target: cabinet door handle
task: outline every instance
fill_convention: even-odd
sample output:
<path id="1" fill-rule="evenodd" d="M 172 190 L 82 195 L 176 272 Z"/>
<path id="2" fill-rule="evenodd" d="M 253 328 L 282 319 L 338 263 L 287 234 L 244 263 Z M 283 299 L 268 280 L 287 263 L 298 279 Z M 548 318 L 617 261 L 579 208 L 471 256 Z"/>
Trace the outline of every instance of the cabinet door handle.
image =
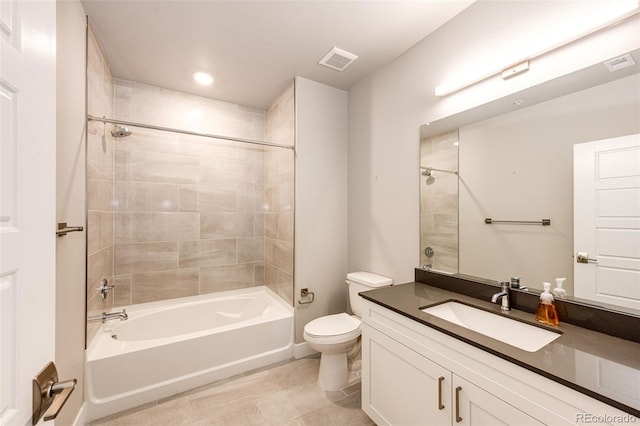
<path id="1" fill-rule="evenodd" d="M 462 421 L 462 417 L 460 415 L 460 396 L 461 386 L 457 386 L 455 390 L 455 407 L 456 423 L 460 423 Z"/>
<path id="2" fill-rule="evenodd" d="M 444 378 L 446 377 L 442 376 L 438 378 L 438 408 L 439 410 L 443 410 L 445 407 L 442 402 L 442 382 L 446 379 Z"/>

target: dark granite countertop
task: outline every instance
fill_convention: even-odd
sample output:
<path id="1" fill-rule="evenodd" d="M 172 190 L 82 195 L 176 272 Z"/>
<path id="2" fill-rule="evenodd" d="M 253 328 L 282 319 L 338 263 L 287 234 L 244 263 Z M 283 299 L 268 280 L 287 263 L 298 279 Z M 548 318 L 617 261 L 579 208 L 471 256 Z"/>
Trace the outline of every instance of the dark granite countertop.
<path id="1" fill-rule="evenodd" d="M 417 282 L 413 282 L 359 293 L 366 299 L 437 330 L 592 397 L 640 418 L 640 343 L 626 340 L 570 324 L 562 323 L 557 327 L 539 325 L 535 320 L 535 314 L 517 310 L 502 313 L 498 304 Z M 448 300 L 457 300 L 502 315 L 522 320 L 546 328 L 563 332 L 560 337 L 536 352 L 528 352 L 423 312 L 421 308 Z M 604 375 L 615 382 L 615 386 L 597 385 Z"/>

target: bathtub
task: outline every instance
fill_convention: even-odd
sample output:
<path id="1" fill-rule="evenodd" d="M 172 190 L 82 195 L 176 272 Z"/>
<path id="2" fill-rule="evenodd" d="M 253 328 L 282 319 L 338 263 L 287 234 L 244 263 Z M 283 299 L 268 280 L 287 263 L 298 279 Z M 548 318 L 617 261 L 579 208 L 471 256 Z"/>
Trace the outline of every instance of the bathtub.
<path id="1" fill-rule="evenodd" d="M 87 419 L 92 420 L 260 367 L 291 358 L 293 354 L 293 309 L 266 287 L 262 286 L 211 294 L 136 305 L 126 307 L 129 319 L 125 321 L 113 320 L 104 325 L 86 351 L 86 387 Z"/>

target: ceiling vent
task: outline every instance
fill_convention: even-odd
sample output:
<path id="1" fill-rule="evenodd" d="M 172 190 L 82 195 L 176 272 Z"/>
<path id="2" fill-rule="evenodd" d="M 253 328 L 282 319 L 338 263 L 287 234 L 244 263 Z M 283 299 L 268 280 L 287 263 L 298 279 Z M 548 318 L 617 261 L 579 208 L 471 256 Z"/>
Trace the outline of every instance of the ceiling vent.
<path id="1" fill-rule="evenodd" d="M 633 58 L 630 54 L 627 54 L 604 62 L 604 64 L 610 72 L 612 72 L 635 65 L 636 63 Z"/>
<path id="2" fill-rule="evenodd" d="M 318 63 L 338 71 L 342 71 L 354 61 L 359 57 L 356 55 L 336 47 L 334 47 L 328 51 L 328 52 Z"/>

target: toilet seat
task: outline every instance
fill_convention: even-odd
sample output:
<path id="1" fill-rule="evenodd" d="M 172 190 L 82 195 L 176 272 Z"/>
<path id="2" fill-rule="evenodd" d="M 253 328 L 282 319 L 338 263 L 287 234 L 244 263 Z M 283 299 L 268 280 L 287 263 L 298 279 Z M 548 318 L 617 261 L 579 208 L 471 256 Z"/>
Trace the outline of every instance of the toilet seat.
<path id="1" fill-rule="evenodd" d="M 304 330 L 305 340 L 310 340 L 325 344 L 340 343 L 349 341 L 358 337 L 361 333 L 361 322 L 357 317 L 353 317 L 345 313 L 340 313 L 321 317 L 313 320 L 305 325 Z"/>

